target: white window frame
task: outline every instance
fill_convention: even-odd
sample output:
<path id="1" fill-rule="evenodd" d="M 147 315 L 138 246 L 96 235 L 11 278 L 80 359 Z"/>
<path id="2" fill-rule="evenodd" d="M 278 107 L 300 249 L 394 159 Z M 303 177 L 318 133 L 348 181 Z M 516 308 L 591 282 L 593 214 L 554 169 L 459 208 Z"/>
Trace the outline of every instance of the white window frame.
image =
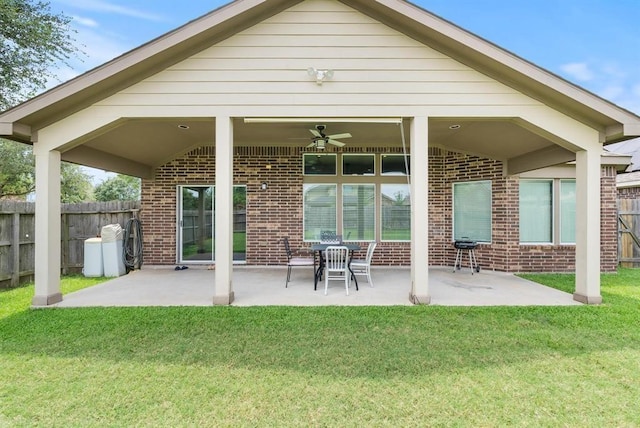
<path id="1" fill-rule="evenodd" d="M 553 245 L 556 234 L 556 193 L 556 184 L 553 179 L 536 178 L 534 179 L 520 179 L 518 193 L 518 213 L 519 211 L 518 232 L 519 244 L 523 246 L 538 246 L 542 245 L 544 246 Z M 522 219 L 520 212 L 520 181 L 535 182 L 539 182 L 550 183 L 551 195 L 551 200 L 550 226 L 551 228 L 550 233 L 551 241 L 523 242 L 520 236 L 520 227 Z"/>
<path id="2" fill-rule="evenodd" d="M 563 217 L 562 206 L 560 199 L 562 196 L 562 183 L 567 182 L 571 182 L 576 183 L 576 179 L 560 179 L 559 181 L 558 200 L 559 198 L 558 205 L 558 221 L 559 225 L 558 230 L 558 245 L 571 245 L 576 246 L 575 239 L 571 242 L 563 242 L 562 237 L 562 221 Z M 576 221 L 574 217 L 574 239 L 575 237 L 575 223 Z M 574 207 L 576 202 L 574 200 Z"/>
<path id="3" fill-rule="evenodd" d="M 380 167 L 379 165 L 380 176 L 382 177 L 405 176 L 410 175 L 410 154 L 385 154 L 380 154 Z M 405 172 L 388 173 L 384 173 L 384 159 L 388 157 L 402 157 L 405 164 Z M 409 174 L 407 174 L 407 170 L 409 170 Z"/>
<path id="4" fill-rule="evenodd" d="M 306 220 L 305 189 L 303 189 L 307 186 L 333 186 L 335 190 L 334 194 L 335 202 L 335 219 L 336 234 L 339 229 L 340 220 L 338 216 L 338 212 L 340 211 L 340 207 L 338 203 L 342 197 L 338 193 L 339 186 L 335 183 L 315 182 L 309 182 L 307 183 L 303 183 L 302 201 L 303 217 L 302 232 L 303 238 L 303 242 L 315 242 L 319 241 L 319 236 L 318 238 L 308 239 L 306 237 Z"/>
<path id="5" fill-rule="evenodd" d="M 346 242 L 347 238 L 345 234 L 344 235 L 345 229 L 344 210 L 345 206 L 344 202 L 345 186 L 371 186 L 373 190 L 373 239 L 354 239 L 350 237 L 348 240 L 350 241 L 365 242 L 374 242 L 376 239 L 378 219 L 377 220 L 378 214 L 376 209 L 377 203 L 377 186 L 373 183 L 342 183 L 341 188 L 341 201 L 339 209 L 341 213 L 341 227 L 343 238 Z"/>
<path id="6" fill-rule="evenodd" d="M 451 196 L 452 208 L 452 241 L 456 241 L 456 232 L 455 215 L 456 211 L 455 202 L 455 198 L 456 186 L 463 185 L 467 185 L 473 183 L 488 183 L 491 190 L 489 194 L 489 205 L 490 211 L 489 222 L 490 220 L 489 229 L 489 233 L 490 235 L 489 240 L 475 240 L 479 243 L 488 244 L 492 244 L 493 228 L 493 191 L 492 180 L 473 180 L 456 182 L 452 183 L 452 192 Z M 474 237 L 469 237 L 470 239 L 474 239 Z"/>
<path id="7" fill-rule="evenodd" d="M 552 203 L 551 228 L 552 228 L 551 234 L 552 240 L 549 242 L 523 242 L 520 240 L 519 245 L 524 246 L 575 246 L 575 242 L 562 242 L 562 209 L 560 201 L 561 195 L 561 187 L 563 182 L 575 182 L 575 179 L 569 178 L 520 178 L 520 181 L 529 181 L 550 182 L 552 183 L 551 188 L 552 193 L 551 197 Z M 520 192 L 519 190 L 518 201 L 518 205 L 519 207 L 520 196 Z M 519 214 L 519 222 L 521 221 L 521 217 Z M 518 228 L 521 226 L 518 223 Z"/>
<path id="8" fill-rule="evenodd" d="M 341 169 L 341 174 L 347 177 L 358 176 L 362 177 L 367 176 L 377 176 L 376 163 L 376 159 L 375 154 L 371 153 L 343 153 L 341 156 L 341 163 L 340 161 Z M 344 168 L 345 160 L 351 157 L 367 157 L 372 158 L 373 173 L 355 174 L 348 174 L 344 172 Z"/>
<path id="9" fill-rule="evenodd" d="M 338 175 L 338 158 L 337 153 L 303 153 L 302 160 L 301 158 L 302 164 L 302 172 L 303 176 L 312 177 L 333 177 Z M 331 174 L 307 174 L 305 168 L 305 159 L 307 156 L 326 157 L 334 157 L 334 165 L 335 173 Z"/>
<path id="10" fill-rule="evenodd" d="M 343 205 L 343 185 L 374 185 L 375 211 L 374 223 L 375 223 L 374 239 L 370 241 L 364 240 L 357 242 L 368 242 L 377 241 L 382 242 L 382 235 L 381 226 L 382 222 L 381 197 L 381 186 L 387 184 L 407 184 L 407 176 L 404 174 L 382 174 L 382 156 L 389 155 L 402 156 L 403 158 L 405 154 L 369 153 L 312 153 L 303 153 L 301 159 L 303 171 L 303 198 L 302 202 L 303 206 L 303 228 L 302 226 L 303 240 L 306 242 L 317 242 L 319 239 L 305 239 L 305 227 L 306 221 L 304 211 L 304 187 L 308 185 L 331 185 L 336 186 L 336 233 L 344 232 Z M 343 166 L 343 161 L 342 157 L 349 154 L 360 155 L 369 155 L 373 157 L 375 173 L 362 175 L 344 175 L 342 170 Z M 311 155 L 315 156 L 330 155 L 336 156 L 336 160 L 337 170 L 335 175 L 324 174 L 304 174 L 304 155 Z M 400 240 L 394 241 L 384 240 L 384 242 L 410 242 L 410 240 Z M 350 241 L 356 241 L 355 239 L 349 238 Z"/>
<path id="11" fill-rule="evenodd" d="M 410 224 L 411 218 L 411 196 L 410 185 L 407 183 L 393 183 L 383 182 L 380 186 L 378 194 L 380 195 L 380 227 L 379 234 L 381 242 L 411 242 L 411 228 Z M 383 238 L 383 230 L 384 224 L 382 216 L 383 216 L 383 204 L 382 202 L 383 198 L 382 193 L 382 189 L 384 185 L 401 186 L 405 186 L 408 190 L 408 196 L 410 201 L 409 210 L 409 235 L 410 235 L 408 240 L 400 239 L 396 239 L 392 240 Z"/>

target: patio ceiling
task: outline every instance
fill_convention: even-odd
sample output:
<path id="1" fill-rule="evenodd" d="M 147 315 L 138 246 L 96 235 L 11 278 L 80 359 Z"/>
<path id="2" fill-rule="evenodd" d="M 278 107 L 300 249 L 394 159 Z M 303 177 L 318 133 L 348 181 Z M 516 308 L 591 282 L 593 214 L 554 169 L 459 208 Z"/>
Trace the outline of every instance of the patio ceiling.
<path id="1" fill-rule="evenodd" d="M 80 144 L 62 154 L 63 160 L 121 173 L 146 177 L 156 168 L 200 146 L 214 145 L 215 120 L 199 118 L 171 118 L 167 119 L 131 119 L 123 120 L 110 128 L 86 137 Z M 532 153 L 557 147 L 550 141 L 510 120 L 438 118 L 429 121 L 429 146 L 505 161 Z M 308 131 L 318 124 L 326 125 L 326 135 L 351 132 L 352 138 L 342 140 L 351 148 L 370 147 L 376 148 L 393 147 L 402 147 L 402 136 L 398 125 L 390 123 L 371 123 L 343 120 L 316 120 L 276 123 L 247 123 L 242 119 L 234 119 L 234 146 L 305 147 L 311 142 L 312 134 Z M 405 119 L 404 124 L 407 148 L 410 144 L 409 123 Z M 452 130 L 451 125 L 460 125 Z"/>

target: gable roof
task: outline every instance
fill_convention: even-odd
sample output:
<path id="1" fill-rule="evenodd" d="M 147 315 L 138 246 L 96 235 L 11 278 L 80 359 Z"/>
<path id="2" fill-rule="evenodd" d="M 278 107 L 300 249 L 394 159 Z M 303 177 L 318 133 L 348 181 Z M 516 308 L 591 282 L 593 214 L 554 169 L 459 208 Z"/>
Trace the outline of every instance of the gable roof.
<path id="1" fill-rule="evenodd" d="M 640 117 L 521 58 L 405 0 L 339 0 L 340 2 L 493 78 L 602 132 L 605 143 L 619 141 L 640 135 Z M 304 0 L 236 0 L 209 13 L 15 107 L 0 115 L 0 135 L 24 142 L 30 142 L 32 128 L 39 128 L 55 122 L 190 56 Z"/>

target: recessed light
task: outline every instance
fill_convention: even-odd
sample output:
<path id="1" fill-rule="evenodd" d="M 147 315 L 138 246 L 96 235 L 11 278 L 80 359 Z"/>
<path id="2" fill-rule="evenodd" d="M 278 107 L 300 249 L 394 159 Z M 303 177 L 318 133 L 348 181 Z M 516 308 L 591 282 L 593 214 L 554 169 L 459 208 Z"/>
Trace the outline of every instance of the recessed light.
<path id="1" fill-rule="evenodd" d="M 454 130 L 460 129 L 461 127 L 462 126 L 458 124 L 454 124 L 449 126 L 449 129 Z"/>
<path id="2" fill-rule="evenodd" d="M 183 129 L 184 130 L 189 129 L 189 126 L 188 125 L 180 124 L 178 126 L 179 129 Z"/>

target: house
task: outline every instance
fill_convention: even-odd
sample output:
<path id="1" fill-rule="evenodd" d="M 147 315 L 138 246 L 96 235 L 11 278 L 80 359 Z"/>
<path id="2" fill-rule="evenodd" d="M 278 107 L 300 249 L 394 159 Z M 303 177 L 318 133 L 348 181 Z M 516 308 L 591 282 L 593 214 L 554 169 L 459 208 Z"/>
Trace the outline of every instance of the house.
<path id="1" fill-rule="evenodd" d="M 630 157 L 630 164 L 624 171 L 620 171 L 616 178 L 619 231 L 618 251 L 620 266 L 636 268 L 640 266 L 640 166 L 640 139 L 633 139 L 618 143 L 612 144 L 606 147 L 609 156 L 616 154 L 624 154 Z"/>
<path id="2" fill-rule="evenodd" d="M 640 198 L 640 138 L 638 138 L 612 144 L 606 147 L 609 156 L 619 154 L 630 156 L 630 163 L 626 169 L 618 174 L 616 180 L 619 199 L 636 199 Z"/>
<path id="3" fill-rule="evenodd" d="M 0 115 L 0 135 L 33 145 L 36 159 L 36 306 L 59 302 L 60 240 L 60 159 L 143 178 L 142 218 L 146 264 L 216 261 L 214 304 L 229 304 L 233 300 L 234 206 L 246 204 L 244 253 L 235 251 L 246 264 L 283 264 L 276 241 L 286 235 L 297 248 L 316 238 L 327 227 L 358 242 L 379 241 L 375 264 L 411 264 L 410 300 L 429 303 L 429 265 L 453 265 L 453 240 L 467 236 L 481 243 L 477 253 L 483 268 L 507 271 L 576 271 L 575 299 L 587 303 L 601 303 L 599 272 L 616 269 L 615 169 L 602 155 L 604 145 L 640 136 L 640 118 L 408 2 L 401 0 L 237 0 L 22 104 Z M 396 210 L 387 209 L 389 199 L 397 199 Z M 213 209 L 213 222 L 203 218 Z"/>

